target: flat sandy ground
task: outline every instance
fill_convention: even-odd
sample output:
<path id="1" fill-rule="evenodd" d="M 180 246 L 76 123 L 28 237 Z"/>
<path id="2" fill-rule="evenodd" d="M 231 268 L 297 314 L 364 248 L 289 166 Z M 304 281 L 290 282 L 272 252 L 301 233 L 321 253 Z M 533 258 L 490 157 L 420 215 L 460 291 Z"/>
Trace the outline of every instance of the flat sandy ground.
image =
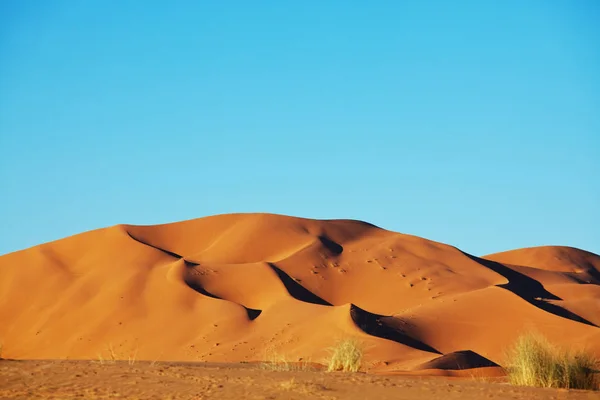
<path id="1" fill-rule="evenodd" d="M 600 399 L 600 392 L 513 387 L 501 379 L 487 381 L 464 378 L 371 375 L 360 373 L 329 373 L 317 371 L 271 371 L 249 364 L 155 363 L 140 362 L 130 365 L 126 362 L 100 364 L 94 361 L 4 361 L 0 362 L 0 399 L 105 399 L 110 398 L 133 399 L 371 399 L 442 399 L 446 400 L 513 399 L 535 400 L 566 399 Z"/>

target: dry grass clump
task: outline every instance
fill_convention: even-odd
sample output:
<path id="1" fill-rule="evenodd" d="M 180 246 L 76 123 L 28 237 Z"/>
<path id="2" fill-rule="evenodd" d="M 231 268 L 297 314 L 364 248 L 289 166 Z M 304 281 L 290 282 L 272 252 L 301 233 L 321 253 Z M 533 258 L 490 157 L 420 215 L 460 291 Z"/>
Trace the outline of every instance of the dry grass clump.
<path id="1" fill-rule="evenodd" d="M 357 372 L 361 366 L 363 354 L 362 348 L 356 340 L 350 339 L 346 339 L 337 343 L 332 349 L 332 355 L 328 361 L 327 370 L 329 372 L 337 371 L 350 372 Z"/>
<path id="2" fill-rule="evenodd" d="M 527 334 L 518 338 L 516 343 L 509 353 L 507 365 L 507 374 L 510 382 L 515 385 L 575 389 L 582 389 L 593 390 L 597 388 L 597 384 L 594 373 L 599 362 L 594 357 L 581 351 L 563 350 L 553 345 L 545 338 L 536 334 Z"/>
<path id="3" fill-rule="evenodd" d="M 127 360 L 129 365 L 135 365 L 138 350 L 136 349 L 126 354 L 117 354 L 111 342 L 107 347 L 105 351 L 106 355 L 102 352 L 98 353 L 98 361 L 102 364 L 113 364 L 120 360 Z"/>
<path id="4" fill-rule="evenodd" d="M 272 347 L 265 349 L 264 357 L 264 361 L 261 365 L 261 369 L 273 371 L 309 371 L 314 369 L 311 365 L 310 361 L 305 361 L 301 360 L 296 362 L 290 361 L 288 357 L 279 352 Z"/>

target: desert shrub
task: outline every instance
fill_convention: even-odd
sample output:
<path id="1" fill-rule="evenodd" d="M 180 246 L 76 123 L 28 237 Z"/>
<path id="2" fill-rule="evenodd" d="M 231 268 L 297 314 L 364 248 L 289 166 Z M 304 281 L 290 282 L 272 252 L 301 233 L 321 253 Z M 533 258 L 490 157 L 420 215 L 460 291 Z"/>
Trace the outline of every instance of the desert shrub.
<path id="1" fill-rule="evenodd" d="M 527 334 L 518 338 L 513 348 L 509 351 L 507 363 L 507 374 L 510 382 L 515 385 L 575 389 L 585 389 L 592 390 L 596 388 L 595 375 L 595 369 L 598 365 L 597 360 L 592 356 L 582 351 L 574 351 L 561 349 L 553 345 L 545 337 L 535 334 Z"/>
<path id="2" fill-rule="evenodd" d="M 352 339 L 347 339 L 340 341 L 331 349 L 332 354 L 328 362 L 327 371 L 330 372 L 334 371 L 357 372 L 361 366 L 363 354 L 361 347 L 358 342 Z"/>

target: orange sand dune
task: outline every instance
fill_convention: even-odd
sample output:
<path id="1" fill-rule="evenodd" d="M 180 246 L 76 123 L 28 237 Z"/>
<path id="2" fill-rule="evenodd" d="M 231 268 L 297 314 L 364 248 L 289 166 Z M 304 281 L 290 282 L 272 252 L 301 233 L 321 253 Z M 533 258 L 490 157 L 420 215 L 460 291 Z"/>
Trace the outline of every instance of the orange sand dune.
<path id="1" fill-rule="evenodd" d="M 365 347 L 364 369 L 375 372 L 486 369 L 503 364 L 505 351 L 520 333 L 538 331 L 560 344 L 585 346 L 600 357 L 600 256 L 577 249 L 564 247 L 543 247 L 505 252 L 479 258 L 448 245 L 385 230 L 363 222 L 347 220 L 313 220 L 266 214 L 230 214 L 156 226 L 121 225 L 80 234 L 0 257 L 0 340 L 3 344 L 3 358 L 56 358 L 89 359 L 103 358 L 231 362 L 277 360 L 322 362 L 338 339 L 355 338 Z"/>

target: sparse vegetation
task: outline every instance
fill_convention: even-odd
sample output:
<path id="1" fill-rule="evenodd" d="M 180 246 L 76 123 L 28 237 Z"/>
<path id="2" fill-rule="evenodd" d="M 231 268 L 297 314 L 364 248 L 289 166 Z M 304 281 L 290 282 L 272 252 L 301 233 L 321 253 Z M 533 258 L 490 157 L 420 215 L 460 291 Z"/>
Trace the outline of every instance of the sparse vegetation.
<path id="1" fill-rule="evenodd" d="M 162 352 L 161 354 L 150 363 L 151 366 L 155 366 L 157 363 L 160 357 L 161 358 L 163 354 Z"/>
<path id="2" fill-rule="evenodd" d="M 469 373 L 470 379 L 476 382 L 483 383 L 488 383 L 493 382 L 493 378 L 489 376 L 483 375 L 475 369 L 472 370 L 474 371 Z"/>
<path id="3" fill-rule="evenodd" d="M 261 365 L 262 369 L 273 371 L 305 371 L 314 369 L 310 366 L 310 362 L 301 359 L 296 362 L 290 361 L 289 358 L 284 355 L 273 348 L 267 348 L 265 351 L 264 361 Z"/>
<path id="4" fill-rule="evenodd" d="M 352 339 L 344 339 L 336 344 L 332 349 L 332 353 L 331 357 L 328 361 L 327 371 L 330 372 L 336 371 L 351 372 L 357 372 L 361 366 L 363 354 L 362 348 L 356 340 Z"/>
<path id="5" fill-rule="evenodd" d="M 294 377 L 290 379 L 279 383 L 279 388 L 285 391 L 290 391 L 294 393 L 294 394 L 313 395 L 309 398 L 313 398 L 322 397 L 318 394 L 323 391 L 329 390 L 328 387 L 320 383 L 309 382 L 303 381 L 297 381 Z"/>
<path id="6" fill-rule="evenodd" d="M 540 335 L 531 333 L 519 337 L 516 343 L 509 353 L 507 365 L 507 374 L 510 382 L 515 385 L 575 389 L 583 389 L 592 390 L 597 389 L 597 383 L 595 377 L 595 370 L 598 366 L 598 360 L 582 351 L 574 351 L 561 349 L 551 344 L 547 339 Z"/>
<path id="7" fill-rule="evenodd" d="M 297 384 L 294 377 L 291 379 L 287 381 L 284 381 L 280 383 L 280 387 L 286 390 L 291 390 L 295 388 L 296 388 Z"/>
<path id="8" fill-rule="evenodd" d="M 129 365 L 134 365 L 137 358 L 137 354 L 138 350 L 136 349 L 132 351 L 125 355 L 121 355 L 117 354 L 111 342 L 106 348 L 105 352 L 98 353 L 98 360 L 101 364 L 110 363 L 114 363 L 118 360 L 127 360 Z"/>
<path id="9" fill-rule="evenodd" d="M 98 359 L 100 363 L 101 364 L 110 363 L 114 363 L 117 359 L 117 357 L 111 342 L 107 347 L 106 350 L 107 356 L 103 356 L 103 352 L 98 353 Z"/>
<path id="10" fill-rule="evenodd" d="M 128 364 L 130 365 L 134 365 L 136 361 L 137 353 L 137 348 L 134 353 L 128 355 Z"/>

